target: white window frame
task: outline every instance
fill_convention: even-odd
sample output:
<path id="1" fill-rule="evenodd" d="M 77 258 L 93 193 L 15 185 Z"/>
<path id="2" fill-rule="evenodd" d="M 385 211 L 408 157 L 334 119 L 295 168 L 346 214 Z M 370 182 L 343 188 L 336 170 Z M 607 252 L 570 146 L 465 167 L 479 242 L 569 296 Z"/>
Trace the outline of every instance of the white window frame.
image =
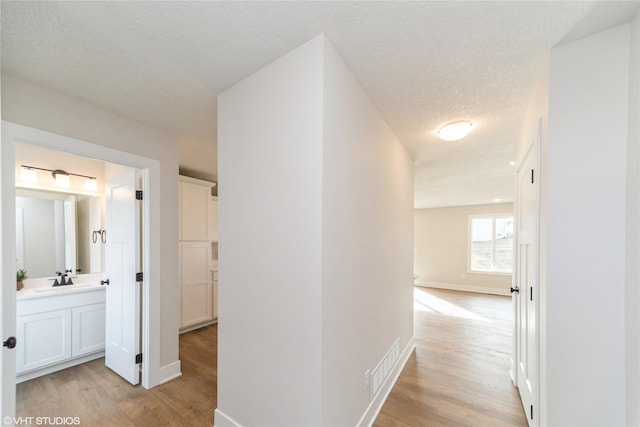
<path id="1" fill-rule="evenodd" d="M 474 219 L 492 219 L 492 263 L 495 263 L 495 220 L 501 218 L 511 218 L 513 222 L 514 214 L 508 212 L 506 213 L 476 214 L 468 216 L 467 245 L 467 273 L 472 274 L 482 274 L 506 276 L 512 276 L 513 272 L 513 261 L 512 264 L 512 268 L 510 272 L 490 270 L 476 270 L 472 269 L 472 223 Z M 515 254 L 514 250 L 511 254 Z"/>

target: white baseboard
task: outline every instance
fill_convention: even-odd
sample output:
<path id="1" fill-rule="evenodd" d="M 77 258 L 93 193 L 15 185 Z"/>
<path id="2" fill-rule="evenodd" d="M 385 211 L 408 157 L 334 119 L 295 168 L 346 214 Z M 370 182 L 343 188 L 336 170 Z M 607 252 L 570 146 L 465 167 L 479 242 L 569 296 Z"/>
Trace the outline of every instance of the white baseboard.
<path id="1" fill-rule="evenodd" d="M 178 359 L 178 361 L 172 363 L 164 366 L 160 368 L 158 373 L 159 379 L 158 385 L 162 384 L 181 376 L 181 363 Z"/>
<path id="2" fill-rule="evenodd" d="M 218 319 L 217 318 L 212 320 L 194 325 L 188 326 L 184 328 L 179 330 L 179 334 L 182 334 L 188 332 L 214 324 L 218 323 Z"/>
<path id="3" fill-rule="evenodd" d="M 408 359 L 415 349 L 415 343 L 412 337 L 403 350 L 396 364 L 393 368 L 387 379 L 364 413 L 357 425 L 359 427 L 371 427 L 396 382 Z"/>
<path id="4" fill-rule="evenodd" d="M 371 427 L 397 380 L 404 367 L 415 348 L 415 343 L 412 337 L 406 345 L 391 372 L 377 394 L 367 408 L 357 425 L 359 427 Z M 215 410 L 214 423 L 214 427 L 241 427 L 241 425 L 218 409 Z"/>
<path id="5" fill-rule="evenodd" d="M 439 282 L 415 281 L 415 286 L 433 288 L 453 290 L 471 292 L 488 294 L 506 296 L 510 296 L 510 289 L 502 289 L 487 287 L 485 287 L 463 284 L 443 283 Z"/>
<path id="6" fill-rule="evenodd" d="M 214 427 L 241 427 L 241 425 L 231 418 L 218 409 L 216 407 L 214 418 Z"/>
<path id="7" fill-rule="evenodd" d="M 76 358 L 60 363 L 59 363 L 22 374 L 18 374 L 16 377 L 16 384 L 55 372 L 93 360 L 104 357 L 106 355 L 104 350 L 95 353 Z"/>

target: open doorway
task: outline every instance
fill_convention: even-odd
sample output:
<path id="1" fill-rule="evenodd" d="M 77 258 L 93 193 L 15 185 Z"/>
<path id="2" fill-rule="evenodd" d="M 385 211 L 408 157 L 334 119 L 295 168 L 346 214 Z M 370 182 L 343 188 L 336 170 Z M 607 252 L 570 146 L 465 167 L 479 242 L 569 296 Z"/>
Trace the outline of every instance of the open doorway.
<path id="1" fill-rule="evenodd" d="M 7 282 L 13 281 L 12 277 L 16 270 L 16 204 L 15 177 L 16 147 L 23 144 L 87 158 L 112 165 L 110 175 L 115 175 L 114 171 L 124 168 L 140 171 L 140 180 L 135 185 L 141 185 L 141 192 L 149 194 L 150 175 L 158 176 L 158 165 L 156 161 L 35 129 L 11 123 L 3 122 L 2 165 L 2 191 L 3 201 L 2 234 L 4 243 L 3 247 L 2 262 L 3 279 Z M 131 304 L 138 307 L 143 314 L 141 332 L 137 335 L 138 347 L 153 361 L 152 354 L 149 350 L 154 341 L 150 336 L 150 307 L 152 299 L 157 298 L 145 284 L 146 277 L 136 278 L 134 280 L 142 290 L 142 298 Z M 15 413 L 16 358 L 14 352 L 6 354 L 2 361 L 2 374 L 3 388 L 2 397 L 3 411 L 4 415 Z M 140 203 L 140 215 L 144 226 L 141 240 L 142 256 L 137 258 L 142 266 L 141 271 L 145 271 L 152 275 L 158 271 L 157 262 L 152 263 L 149 249 L 154 238 L 150 235 L 150 204 L 148 198 Z M 6 335 L 16 335 L 16 288 L 4 287 L 2 292 L 3 328 Z M 149 364 L 137 364 L 135 358 L 138 353 L 129 348 L 137 371 L 140 366 L 143 387 L 148 388 L 152 385 Z M 89 281 L 97 279 L 104 281 L 108 279 L 103 272 L 88 273 Z M 73 263 L 64 264 L 67 276 L 76 274 L 76 281 L 80 272 L 74 271 Z M 99 310 L 88 317 L 99 318 Z M 106 253 L 103 260 L 107 262 L 108 257 Z M 69 316 L 74 316 L 73 311 L 69 311 Z M 67 318 L 66 322 L 71 324 L 71 319 Z M 59 277 L 55 280 L 59 282 L 63 280 Z M 64 323 L 65 319 L 57 322 Z"/>

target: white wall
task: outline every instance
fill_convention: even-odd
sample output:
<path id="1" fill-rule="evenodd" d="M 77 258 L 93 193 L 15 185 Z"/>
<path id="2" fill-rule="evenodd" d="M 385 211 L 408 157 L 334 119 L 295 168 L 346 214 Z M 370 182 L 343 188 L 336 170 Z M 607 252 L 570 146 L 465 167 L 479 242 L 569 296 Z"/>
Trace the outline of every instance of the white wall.
<path id="1" fill-rule="evenodd" d="M 152 245 L 150 256 L 159 273 L 151 285 L 160 292 L 152 292 L 154 304 L 151 315 L 151 341 L 156 344 L 155 353 L 147 359 L 152 368 L 151 387 L 179 372 L 178 351 L 178 306 L 174 303 L 178 298 L 178 226 L 177 193 L 178 159 L 177 145 L 171 137 L 160 131 L 146 127 L 83 102 L 31 84 L 10 75 L 2 74 L 2 119 L 31 127 L 74 138 L 111 149 L 151 159 L 159 163 L 160 176 L 151 176 L 152 181 L 160 183 L 153 191 L 155 196 L 152 202 L 151 221 L 154 227 L 151 231 L 158 244 Z"/>
<path id="2" fill-rule="evenodd" d="M 322 206 L 322 375 L 322 426 L 356 425 L 370 402 L 370 390 L 364 390 L 364 373 L 376 366 L 395 341 L 399 339 L 401 349 L 413 344 L 413 162 L 407 153 L 330 43 L 325 38 L 324 59 L 324 134 Z"/>
<path id="3" fill-rule="evenodd" d="M 625 425 L 625 269 L 626 153 L 628 141 L 629 83 L 629 25 L 624 25 L 553 49 L 551 54 L 549 100 L 549 130 L 545 161 L 546 225 L 546 308 L 545 366 L 542 373 L 546 384 L 541 404 L 546 410 L 540 425 Z"/>
<path id="4" fill-rule="evenodd" d="M 216 425 L 356 425 L 369 408 L 371 394 L 364 389 L 364 371 L 374 368 L 398 337 L 403 348 L 412 341 L 412 162 L 326 39 L 320 35 L 246 79 L 219 96 L 219 235 L 220 312 Z"/>
<path id="5" fill-rule="evenodd" d="M 218 96 L 219 216 L 219 284 L 218 379 L 218 408 L 215 426 L 225 426 L 222 413 L 244 426 L 265 425 L 319 425 L 321 413 L 321 368 L 322 198 L 322 39 L 315 39 L 283 57 Z"/>
<path id="6" fill-rule="evenodd" d="M 626 256 L 626 292 L 625 296 L 626 306 L 626 375 L 626 395 L 627 425 L 640 425 L 640 368 L 640 216 L 640 175 L 638 166 L 640 162 L 640 13 L 637 13 L 631 24 L 629 83 L 628 141 L 627 152 L 627 190 L 626 194 L 627 202 L 626 233 L 627 239 Z"/>
<path id="7" fill-rule="evenodd" d="M 513 214 L 513 203 L 494 204 L 425 209 L 415 209 L 414 214 L 414 273 L 420 276 L 416 282 L 417 285 L 509 295 L 509 290 L 512 284 L 512 275 L 503 275 L 472 273 L 468 271 L 468 243 L 469 239 L 468 222 L 470 215 L 494 214 Z"/>

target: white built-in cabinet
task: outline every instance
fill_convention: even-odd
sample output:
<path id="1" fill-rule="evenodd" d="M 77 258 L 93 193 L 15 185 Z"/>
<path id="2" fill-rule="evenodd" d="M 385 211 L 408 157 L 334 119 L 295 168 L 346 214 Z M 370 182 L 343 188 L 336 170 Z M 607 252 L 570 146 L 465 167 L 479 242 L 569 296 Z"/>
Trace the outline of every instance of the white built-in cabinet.
<path id="1" fill-rule="evenodd" d="M 211 249 L 210 242 L 192 242 L 184 241 L 180 243 L 180 272 L 182 303 L 181 318 L 181 328 L 190 327 L 195 325 L 213 320 L 213 287 L 210 278 L 210 269 Z"/>
<path id="2" fill-rule="evenodd" d="M 179 264 L 181 321 L 180 326 L 182 332 L 204 326 L 213 322 L 217 316 L 214 283 L 211 271 L 212 240 L 217 240 L 217 203 L 212 203 L 211 190 L 215 183 L 183 176 L 179 177 L 179 187 L 180 238 L 179 247 Z"/>
<path id="3" fill-rule="evenodd" d="M 62 295 L 40 296 L 36 298 L 21 299 L 16 302 L 16 337 L 17 341 L 16 352 L 16 365 L 17 383 L 103 356 L 105 345 L 105 293 L 103 287 L 96 290 Z"/>

